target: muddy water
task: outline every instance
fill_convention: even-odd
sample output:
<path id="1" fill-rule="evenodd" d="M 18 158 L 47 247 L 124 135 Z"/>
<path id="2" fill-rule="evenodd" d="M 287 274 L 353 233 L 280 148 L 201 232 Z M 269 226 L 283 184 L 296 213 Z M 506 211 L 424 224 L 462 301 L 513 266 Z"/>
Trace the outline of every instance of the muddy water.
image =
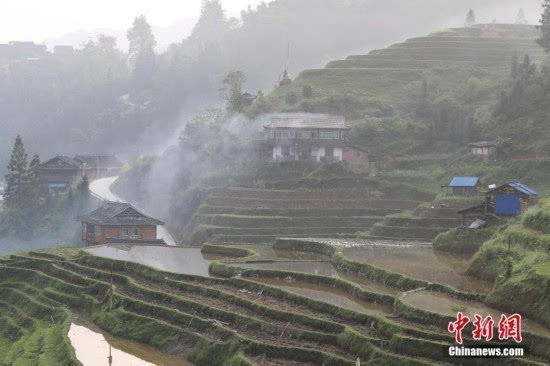
<path id="1" fill-rule="evenodd" d="M 443 294 L 427 291 L 418 291 L 404 294 L 402 299 L 409 304 L 417 308 L 427 311 L 454 317 L 460 311 L 471 319 L 474 319 L 474 315 L 478 314 L 484 317 L 491 315 L 496 324 L 504 312 L 490 307 L 478 302 L 470 302 L 458 300 Z M 550 336 L 550 329 L 523 317 L 522 324 L 525 330 L 531 332 L 541 334 L 546 336 Z M 505 315 L 511 315 L 507 313 Z"/>
<path id="2" fill-rule="evenodd" d="M 118 176 L 98 179 L 90 183 L 90 191 L 97 196 L 105 200 L 117 202 L 126 202 L 111 191 L 110 187 L 118 178 Z M 175 240 L 172 236 L 168 231 L 165 226 L 157 226 L 157 239 L 164 239 L 167 245 L 175 246 L 176 244 Z"/>
<path id="3" fill-rule="evenodd" d="M 326 286 L 322 286 L 299 281 L 291 281 L 273 279 L 259 278 L 248 278 L 246 279 L 269 285 L 275 286 L 296 294 L 312 299 L 321 301 L 347 309 L 362 312 L 382 314 L 388 314 L 392 313 L 392 306 L 366 302 L 354 298 L 345 292 Z"/>
<path id="4" fill-rule="evenodd" d="M 491 283 L 470 277 L 463 274 L 467 267 L 470 257 L 466 256 L 450 255 L 434 252 L 430 246 L 377 245 L 375 246 L 366 246 L 350 248 L 343 248 L 344 255 L 353 260 L 373 265 L 393 272 L 428 281 L 451 285 L 461 290 L 466 291 L 480 293 L 488 293 L 492 287 Z"/>
<path id="5" fill-rule="evenodd" d="M 99 329 L 89 324 L 85 326 L 73 323 L 70 328 L 68 336 L 75 351 L 77 359 L 85 366 L 90 366 L 109 365 L 108 358 L 111 354 L 113 366 L 149 366 L 153 365 L 164 366 L 190 366 L 192 364 L 161 352 L 151 347 L 128 340 L 117 338 L 100 331 Z"/>
<path id="6" fill-rule="evenodd" d="M 338 271 L 339 276 L 344 280 L 351 282 L 368 291 L 373 292 L 384 294 L 393 295 L 399 295 L 402 291 L 398 289 L 391 287 L 385 286 L 381 283 L 370 280 L 368 278 L 359 276 L 342 271 Z"/>
<path id="7" fill-rule="evenodd" d="M 259 256 L 254 259 L 263 260 L 327 260 L 327 257 L 316 253 L 296 251 L 275 249 L 269 244 L 264 245 L 260 244 L 256 244 L 252 245 L 242 245 L 238 247 L 245 248 L 256 252 Z M 214 258 L 210 255 L 205 255 L 205 258 Z"/>
<path id="8" fill-rule="evenodd" d="M 236 263 L 235 266 L 242 268 L 256 269 L 273 270 L 307 273 L 312 274 L 331 277 L 339 277 L 338 273 L 330 263 L 326 262 L 288 261 L 289 262 L 282 261 L 277 262 L 255 263 Z"/>
<path id="9" fill-rule="evenodd" d="M 209 262 L 204 259 L 199 248 L 193 248 L 150 246 L 129 246 L 116 244 L 118 245 L 107 245 L 92 247 L 85 249 L 89 253 L 96 256 L 117 260 L 122 260 L 141 264 L 164 271 L 182 274 L 187 274 L 205 276 L 209 276 Z"/>

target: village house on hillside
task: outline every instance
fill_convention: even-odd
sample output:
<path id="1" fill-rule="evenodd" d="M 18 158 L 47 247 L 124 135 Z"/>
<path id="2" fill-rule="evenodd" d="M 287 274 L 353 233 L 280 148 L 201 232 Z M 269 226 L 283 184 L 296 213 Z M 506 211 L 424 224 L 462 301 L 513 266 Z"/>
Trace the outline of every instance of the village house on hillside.
<path id="1" fill-rule="evenodd" d="M 448 196 L 450 192 L 452 195 L 469 196 L 474 196 L 480 194 L 481 190 L 481 182 L 480 178 L 476 177 L 453 177 L 449 184 L 441 187 L 443 188 Z"/>
<path id="2" fill-rule="evenodd" d="M 41 163 L 39 168 L 41 176 L 42 182 L 47 188 L 59 191 L 65 191 L 78 179 L 82 178 L 84 175 L 84 171 L 80 163 L 69 157 L 65 156 L 57 156 L 42 163 Z"/>
<path id="3" fill-rule="evenodd" d="M 67 191 L 74 182 L 86 175 L 90 179 L 113 176 L 119 174 L 123 164 L 114 156 L 90 155 L 79 155 L 74 158 L 59 155 L 40 164 L 39 168 L 41 175 L 43 184 L 47 189 L 51 189 L 59 191 Z"/>
<path id="4" fill-rule="evenodd" d="M 514 217 L 522 214 L 526 212 L 531 203 L 532 198 L 538 196 L 538 193 L 530 188 L 518 182 L 510 182 L 491 189 L 485 193 L 485 202 L 479 204 L 475 206 L 458 211 L 458 214 L 462 215 L 463 225 L 468 226 L 476 220 L 486 220 L 492 216 L 501 217 Z"/>
<path id="5" fill-rule="evenodd" d="M 475 142 L 468 145 L 471 149 L 471 154 L 474 155 L 482 157 L 484 159 L 488 159 L 496 154 L 496 149 L 497 145 L 495 142 L 485 141 L 481 141 L 479 142 Z"/>
<path id="6" fill-rule="evenodd" d="M 344 117 L 323 114 L 293 113 L 284 114 L 276 114 L 269 116 L 269 123 L 264 128 L 266 132 L 266 147 L 268 160 L 275 161 L 310 161 L 331 163 L 336 162 L 345 162 L 357 169 L 368 169 L 368 151 L 349 145 L 348 133 L 351 128 L 347 125 Z"/>
<path id="7" fill-rule="evenodd" d="M 111 243 L 124 243 L 165 244 L 164 240 L 157 238 L 157 225 L 164 225 L 164 222 L 146 215 L 131 205 L 126 203 L 114 202 L 106 202 L 103 206 L 88 214 L 77 218 L 82 224 L 82 240 L 86 241 L 87 245 L 91 245 Z"/>

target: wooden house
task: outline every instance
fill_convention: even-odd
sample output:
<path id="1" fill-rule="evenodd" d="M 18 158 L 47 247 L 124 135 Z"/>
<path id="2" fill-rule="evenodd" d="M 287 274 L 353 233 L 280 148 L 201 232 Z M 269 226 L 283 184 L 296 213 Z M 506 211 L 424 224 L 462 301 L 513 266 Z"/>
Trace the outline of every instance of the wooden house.
<path id="1" fill-rule="evenodd" d="M 67 191 L 74 182 L 84 176 L 85 173 L 80 163 L 69 157 L 59 155 L 40 164 L 39 168 L 41 176 L 42 182 L 46 188 L 61 191 Z"/>
<path id="2" fill-rule="evenodd" d="M 114 176 L 119 174 L 123 166 L 123 164 L 116 156 L 112 155 L 78 155 L 73 159 L 82 166 L 80 167 L 90 179 L 100 178 Z"/>
<path id="3" fill-rule="evenodd" d="M 496 149 L 497 145 L 495 142 L 485 141 L 479 141 L 481 142 L 470 143 L 469 146 L 471 149 L 471 154 L 482 157 L 482 158 L 487 159 L 496 154 Z"/>
<path id="4" fill-rule="evenodd" d="M 84 216 L 77 218 L 82 224 L 82 239 L 89 245 L 126 242 L 131 243 L 164 244 L 163 239 L 157 239 L 157 225 L 164 225 L 164 222 L 146 215 L 131 205 L 126 203 L 114 202 L 106 202 L 103 206 Z"/>
<path id="5" fill-rule="evenodd" d="M 446 194 L 458 195 L 463 196 L 474 196 L 480 194 L 481 188 L 481 182 L 480 178 L 476 177 L 453 177 L 451 181 L 448 185 L 441 187 L 446 190 Z"/>
<path id="6" fill-rule="evenodd" d="M 517 216 L 524 213 L 529 206 L 530 200 L 532 198 L 538 196 L 537 192 L 522 184 L 517 182 L 510 182 L 492 189 L 485 193 L 485 212 L 493 212 L 497 216 Z"/>

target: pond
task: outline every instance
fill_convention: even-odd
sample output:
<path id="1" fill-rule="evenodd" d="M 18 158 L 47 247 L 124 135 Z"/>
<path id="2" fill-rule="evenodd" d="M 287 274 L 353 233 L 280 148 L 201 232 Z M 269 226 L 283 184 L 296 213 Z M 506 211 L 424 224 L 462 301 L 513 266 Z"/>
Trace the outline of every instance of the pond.
<path id="1" fill-rule="evenodd" d="M 469 256 L 452 255 L 434 252 L 430 246 L 400 245 L 369 245 L 357 247 L 344 248 L 343 252 L 346 257 L 359 262 L 370 264 L 389 271 L 432 282 L 451 285 L 463 291 L 482 293 L 488 293 L 492 287 L 492 283 L 467 276 L 463 274 L 467 268 L 470 258 Z"/>
<path id="2" fill-rule="evenodd" d="M 68 335 L 75 352 L 77 359 L 85 366 L 110 365 L 108 357 L 112 356 L 112 366 L 149 366 L 153 365 L 164 366 L 189 366 L 193 364 L 169 355 L 149 346 L 128 340 L 115 337 L 100 330 L 92 324 L 80 325 L 72 322 Z"/>
<path id="3" fill-rule="evenodd" d="M 403 294 L 402 300 L 414 307 L 427 311 L 449 316 L 454 317 L 460 311 L 471 319 L 474 319 L 474 315 L 478 314 L 483 317 L 490 315 L 497 324 L 501 316 L 504 312 L 490 307 L 480 302 L 473 302 L 463 301 L 456 299 L 444 294 L 428 291 L 416 291 Z M 522 323 L 525 330 L 531 332 L 541 334 L 546 336 L 550 336 L 550 329 L 529 319 L 522 317 Z M 511 315 L 507 313 L 505 315 Z"/>
<path id="4" fill-rule="evenodd" d="M 136 245 L 130 246 L 122 244 L 114 244 L 87 248 L 84 250 L 93 255 L 110 259 L 127 261 L 142 264 L 159 270 L 181 274 L 185 274 L 205 276 L 209 276 L 209 261 L 203 258 L 200 248 L 171 247 L 163 246 L 146 246 Z"/>

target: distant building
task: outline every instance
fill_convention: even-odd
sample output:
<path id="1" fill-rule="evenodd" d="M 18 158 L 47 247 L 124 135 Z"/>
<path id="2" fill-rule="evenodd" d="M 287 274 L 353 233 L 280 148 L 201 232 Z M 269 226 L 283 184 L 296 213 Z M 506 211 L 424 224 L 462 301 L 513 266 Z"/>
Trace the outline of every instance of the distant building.
<path id="1" fill-rule="evenodd" d="M 67 191 L 73 183 L 78 179 L 84 177 L 84 171 L 80 163 L 69 157 L 59 155 L 40 164 L 39 168 L 43 184 L 48 188 L 59 191 Z"/>
<path id="2" fill-rule="evenodd" d="M 474 196 L 480 194 L 482 184 L 480 178 L 476 177 L 453 177 L 450 183 L 442 188 L 446 190 L 446 194 L 458 195 L 463 196 Z"/>
<path id="3" fill-rule="evenodd" d="M 40 171 L 43 183 L 47 189 L 51 189 L 59 191 L 66 191 L 72 186 L 74 182 L 80 179 L 85 175 L 90 179 L 94 179 L 118 175 L 123 165 L 115 156 L 93 155 L 79 155 L 74 158 L 59 155 L 40 164 Z"/>
<path id="4" fill-rule="evenodd" d="M 82 224 L 82 240 L 89 245 L 112 243 L 122 243 L 165 244 L 163 239 L 157 239 L 157 225 L 164 225 L 164 222 L 148 216 L 141 212 L 131 205 L 126 203 L 112 202 L 106 202 L 103 206 L 92 212 L 84 216 L 77 218 Z"/>
<path id="5" fill-rule="evenodd" d="M 492 189 L 485 193 L 486 202 L 485 203 L 485 212 L 492 212 L 497 216 L 516 216 L 525 212 L 529 206 L 530 202 L 530 198 L 538 196 L 538 193 L 530 188 L 518 182 L 510 182 Z"/>
<path id="6" fill-rule="evenodd" d="M 116 156 L 112 155 L 77 155 L 73 160 L 81 165 L 81 169 L 83 169 L 86 175 L 91 179 L 113 176 L 118 175 L 123 166 L 123 164 Z"/>
<path id="7" fill-rule="evenodd" d="M 246 92 L 242 94 L 242 99 L 245 106 L 251 106 L 258 97 L 257 95 L 254 95 L 247 92 Z"/>
<path id="8" fill-rule="evenodd" d="M 494 142 L 485 141 L 481 141 L 481 142 L 470 143 L 469 146 L 471 148 L 471 152 L 473 155 L 480 156 L 485 159 L 487 159 L 491 156 L 495 155 L 496 154 L 496 150 L 497 144 Z"/>

